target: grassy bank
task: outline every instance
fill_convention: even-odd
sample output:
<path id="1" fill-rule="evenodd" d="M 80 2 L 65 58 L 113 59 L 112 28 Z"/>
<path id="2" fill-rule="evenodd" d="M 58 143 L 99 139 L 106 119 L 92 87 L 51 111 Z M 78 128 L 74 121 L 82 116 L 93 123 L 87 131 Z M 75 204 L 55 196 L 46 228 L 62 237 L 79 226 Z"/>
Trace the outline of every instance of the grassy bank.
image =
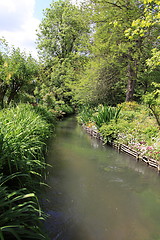
<path id="1" fill-rule="evenodd" d="M 120 104 L 117 108 L 104 106 L 101 105 L 95 108 L 83 108 L 78 117 L 78 121 L 83 124 L 100 132 L 104 139 L 106 143 L 114 141 L 114 142 L 126 144 L 131 148 L 141 153 L 141 155 L 146 156 L 159 161 L 160 159 L 160 130 L 156 120 L 154 116 L 150 110 L 146 106 L 137 104 L 136 102 L 129 102 Z"/>
<path id="2" fill-rule="evenodd" d="M 0 122 L 1 126 L 0 131 L 0 152 L 1 156 L 0 163 L 0 168 L 1 172 L 0 177 L 0 240 L 25 239 L 48 239 L 42 232 L 42 228 L 41 224 L 44 216 L 40 208 L 36 194 L 43 183 L 43 178 L 45 171 L 46 164 L 45 162 L 46 142 L 52 132 L 55 120 L 53 113 L 49 112 L 43 107 L 34 107 L 30 105 L 23 105 L 16 106 L 15 108 L 5 109 L 0 112 Z"/>

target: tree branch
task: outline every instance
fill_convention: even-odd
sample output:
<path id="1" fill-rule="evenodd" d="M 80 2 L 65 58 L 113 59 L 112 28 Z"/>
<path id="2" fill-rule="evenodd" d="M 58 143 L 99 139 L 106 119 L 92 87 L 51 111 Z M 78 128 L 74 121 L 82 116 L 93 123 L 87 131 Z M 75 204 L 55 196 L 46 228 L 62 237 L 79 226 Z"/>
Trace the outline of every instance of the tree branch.
<path id="1" fill-rule="evenodd" d="M 103 2 L 106 3 L 107 3 L 114 6 L 115 7 L 120 8 L 122 11 L 124 7 L 125 8 L 128 10 L 130 9 L 128 6 L 124 5 L 118 5 L 117 3 L 113 3 L 108 1 Z M 100 1 L 97 1 L 97 4 L 99 2 L 100 4 Z"/>
<path id="2" fill-rule="evenodd" d="M 108 1 L 103 2 L 106 3 L 107 3 L 112 5 L 121 9 L 123 9 L 121 6 L 115 3 L 112 3 Z M 103 3 L 100 1 L 95 1 L 98 3 Z"/>

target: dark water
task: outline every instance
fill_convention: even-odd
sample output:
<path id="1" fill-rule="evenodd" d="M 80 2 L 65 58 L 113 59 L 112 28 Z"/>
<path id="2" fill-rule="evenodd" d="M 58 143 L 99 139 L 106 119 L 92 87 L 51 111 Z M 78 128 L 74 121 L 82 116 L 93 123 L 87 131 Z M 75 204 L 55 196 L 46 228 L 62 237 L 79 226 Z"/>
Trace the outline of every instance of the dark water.
<path id="1" fill-rule="evenodd" d="M 48 162 L 53 166 L 48 177 L 48 182 L 51 187 L 44 194 L 43 200 L 45 210 L 49 215 L 48 219 L 44 225 L 52 240 L 160 240 L 160 179 L 155 170 L 142 163 L 137 163 L 134 158 L 130 157 L 126 154 L 120 153 L 110 147 L 103 146 L 100 142 L 92 138 L 83 131 L 81 127 L 77 125 L 75 119 L 67 119 L 59 124 L 56 133 L 56 137 L 51 144 Z"/>

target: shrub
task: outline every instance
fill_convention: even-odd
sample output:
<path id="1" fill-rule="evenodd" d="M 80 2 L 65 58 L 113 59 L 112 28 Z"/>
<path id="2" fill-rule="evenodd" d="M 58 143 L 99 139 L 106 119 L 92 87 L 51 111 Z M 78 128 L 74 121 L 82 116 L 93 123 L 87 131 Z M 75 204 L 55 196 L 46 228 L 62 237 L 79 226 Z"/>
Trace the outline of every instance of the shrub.
<path id="1" fill-rule="evenodd" d="M 82 106 L 80 110 L 79 111 L 78 118 L 77 118 L 80 123 L 82 124 L 86 124 L 92 121 L 93 119 L 93 114 L 95 111 L 92 107 L 88 106 Z"/>
<path id="2" fill-rule="evenodd" d="M 103 124 L 101 128 L 100 127 L 100 132 L 102 135 L 105 142 L 105 143 L 109 143 L 115 140 L 116 138 L 117 140 L 119 130 L 118 129 L 118 128 L 115 123 L 116 122 L 111 122 L 107 124 Z"/>
<path id="3" fill-rule="evenodd" d="M 53 124 L 57 123 L 56 122 L 56 118 L 57 116 L 55 111 L 52 111 L 52 109 L 48 109 L 46 106 L 42 105 L 38 105 L 33 108 L 36 113 L 41 116 L 41 118 L 47 122 L 48 124 L 52 124 L 52 126 L 53 128 Z"/>

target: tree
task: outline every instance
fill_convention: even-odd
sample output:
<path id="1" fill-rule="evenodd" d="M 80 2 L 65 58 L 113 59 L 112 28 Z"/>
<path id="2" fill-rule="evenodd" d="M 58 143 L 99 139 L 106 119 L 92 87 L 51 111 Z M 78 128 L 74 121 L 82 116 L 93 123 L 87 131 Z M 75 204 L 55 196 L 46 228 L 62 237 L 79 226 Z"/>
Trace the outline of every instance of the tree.
<path id="1" fill-rule="evenodd" d="M 104 0 L 91 0 L 89 7 L 92 9 L 93 33 L 90 58 L 91 60 L 86 69 L 86 72 L 88 76 L 88 86 L 90 86 L 90 99 L 94 99 L 93 101 L 102 103 L 106 102 L 113 105 L 126 100 L 126 101 L 141 100 L 142 95 L 147 91 L 152 81 L 156 81 L 157 76 L 156 72 L 147 71 L 149 62 L 153 62 L 153 57 L 157 59 L 159 55 L 155 55 L 152 57 L 153 50 L 152 49 L 155 44 L 157 44 L 157 34 L 159 29 L 156 23 L 152 28 L 145 32 L 139 31 L 132 39 L 129 33 L 137 19 L 145 19 L 146 11 L 150 11 L 141 1 L 135 0 L 127 1 L 129 0 L 119 0 L 115 1 L 111 0 L 108 1 Z M 87 81 L 87 75 L 82 75 L 80 86 L 85 88 Z M 151 11 L 156 11 L 156 5 L 153 6 Z"/>
<path id="2" fill-rule="evenodd" d="M 148 89 L 147 88 L 151 85 L 153 81 L 156 82 L 158 70 L 158 68 L 160 65 L 160 49 L 159 40 L 160 36 L 159 34 L 160 28 L 159 19 L 160 21 L 160 16 L 159 12 L 160 8 L 160 1 L 154 0 L 142 0 L 143 12 L 143 13 L 140 17 L 133 20 L 131 24 L 130 28 L 126 29 L 125 34 L 131 42 L 139 41 L 140 38 L 141 40 L 141 50 L 144 56 L 140 59 L 143 64 L 143 71 L 144 79 L 145 90 L 144 94 Z M 147 82 L 146 83 L 146 79 L 151 79 Z M 141 72 L 142 74 L 142 70 L 141 68 Z"/>
<path id="3" fill-rule="evenodd" d="M 116 96 L 118 102 L 123 101 L 125 92 L 124 89 L 127 88 L 126 95 L 126 101 L 131 101 L 134 97 L 134 93 L 138 70 L 140 63 L 140 59 L 142 55 L 141 47 L 142 43 L 140 38 L 138 41 L 131 42 L 125 35 L 124 32 L 131 24 L 134 19 L 140 16 L 142 12 L 142 8 L 139 2 L 134 0 L 128 1 L 129 0 L 111 1 L 113 0 L 107 1 L 102 0 L 100 1 L 94 0 L 90 3 L 93 10 L 92 15 L 93 15 L 92 20 L 94 24 L 94 30 L 92 46 L 92 55 L 91 53 L 92 63 L 98 68 L 95 72 L 94 82 L 96 91 L 92 93 L 97 95 L 97 101 L 106 101 L 110 104 L 114 104 L 115 98 L 111 100 L 111 96 Z M 101 89 L 105 89 L 105 91 L 101 91 Z M 93 68 L 91 65 L 91 72 Z"/>
<path id="4" fill-rule="evenodd" d="M 0 104 L 3 109 L 4 103 L 4 97 L 6 93 L 7 89 L 6 74 L 6 67 L 7 53 L 8 45 L 5 39 L 1 38 L 3 39 L 0 39 Z"/>
<path id="5" fill-rule="evenodd" d="M 38 74 L 38 64 L 34 58 L 33 60 L 32 55 L 28 56 L 23 52 L 21 52 L 19 48 L 15 49 L 14 47 L 11 48 L 7 45 L 4 46 L 4 42 L 1 41 L 1 48 L 3 48 L 1 52 L 0 71 L 0 99 L 2 109 L 4 106 L 4 99 L 6 99 L 6 103 L 8 104 L 15 99 L 18 95 L 18 94 L 24 90 L 27 92 L 33 80 L 35 80 Z M 8 49 L 7 53 L 4 48 L 5 46 Z"/>
<path id="6" fill-rule="evenodd" d="M 46 71 L 48 75 L 48 81 L 44 80 L 49 87 L 50 91 L 54 91 L 55 96 L 58 98 L 62 98 L 68 102 L 72 98 L 71 87 L 72 83 L 77 80 L 76 79 L 78 72 L 80 72 L 83 67 L 82 65 L 87 59 L 86 55 L 88 38 L 89 30 L 90 30 L 83 9 L 72 4 L 68 1 L 60 1 L 62 0 L 51 3 L 50 7 L 45 12 L 45 16 L 40 25 L 38 35 L 38 44 L 39 52 L 43 65 L 44 72 L 44 76 Z M 58 92 L 62 93 L 60 97 Z"/>

